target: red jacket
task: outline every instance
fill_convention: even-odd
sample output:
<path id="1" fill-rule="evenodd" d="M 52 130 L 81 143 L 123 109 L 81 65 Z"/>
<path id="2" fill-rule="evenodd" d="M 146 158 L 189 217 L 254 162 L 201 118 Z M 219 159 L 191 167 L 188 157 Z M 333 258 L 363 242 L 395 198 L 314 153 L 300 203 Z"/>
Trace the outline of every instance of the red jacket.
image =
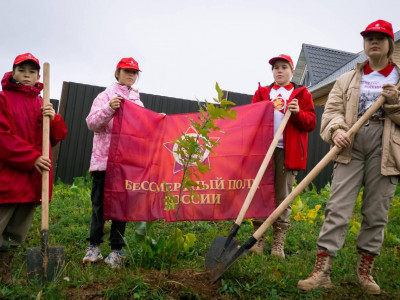
<path id="1" fill-rule="evenodd" d="M 43 118 L 40 109 L 43 104 L 43 99 L 39 96 L 43 85 L 33 87 L 14 83 L 9 80 L 12 78 L 12 72 L 8 72 L 4 76 L 1 82 L 3 90 L 0 93 L 0 204 L 13 203 L 40 202 L 41 196 L 41 174 L 34 169 L 34 162 L 41 155 L 42 147 L 42 122 Z M 59 141 L 65 139 L 67 131 L 65 124 L 60 115 L 56 114 L 55 119 L 50 122 L 50 142 L 52 146 L 56 145 Z M 50 178 L 52 178 L 52 170 L 50 170 Z M 50 182 L 50 198 L 52 184 Z"/>
<path id="2" fill-rule="evenodd" d="M 306 169 L 307 157 L 308 131 L 309 132 L 315 129 L 316 123 L 316 117 L 312 97 L 306 87 L 294 84 L 294 89 L 287 102 L 290 103 L 293 98 L 297 98 L 300 110 L 297 114 L 291 116 L 287 124 L 283 134 L 283 139 L 285 155 L 285 169 L 298 170 L 302 170 Z M 266 100 L 270 101 L 270 91 L 273 85 L 272 83 L 269 87 L 261 87 L 259 84 L 259 88 L 255 93 L 252 100 L 252 103 L 258 102 Z"/>

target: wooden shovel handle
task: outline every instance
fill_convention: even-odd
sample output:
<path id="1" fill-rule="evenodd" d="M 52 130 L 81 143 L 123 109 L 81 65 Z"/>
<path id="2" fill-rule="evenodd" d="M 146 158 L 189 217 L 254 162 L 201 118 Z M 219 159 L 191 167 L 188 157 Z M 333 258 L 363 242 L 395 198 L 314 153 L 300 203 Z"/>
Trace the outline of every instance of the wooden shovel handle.
<path id="1" fill-rule="evenodd" d="M 257 189 L 273 154 L 280 137 L 282 134 L 291 115 L 291 113 L 288 108 L 282 120 L 272 141 L 264 159 L 253 182 L 248 194 L 244 202 L 237 218 L 234 224 L 240 225 L 243 220 L 245 215 Z"/>
<path id="2" fill-rule="evenodd" d="M 336 146 L 334 146 L 297 186 L 274 211 L 264 222 L 259 228 L 253 235 L 254 238 L 258 240 L 264 233 L 276 220 L 290 204 L 311 182 L 323 169 L 342 149 Z M 350 139 L 356 134 L 360 128 L 372 115 L 375 112 L 381 107 L 385 100 L 386 97 L 380 96 L 376 102 L 371 106 L 357 122 L 351 127 L 347 133 Z"/>
<path id="3" fill-rule="evenodd" d="M 41 195 L 42 205 L 41 213 L 42 211 L 41 227 L 42 231 L 44 230 L 48 230 L 49 226 L 48 224 L 49 206 L 49 171 L 42 170 L 42 191 Z M 42 149 L 42 156 L 49 158 L 49 153 L 50 149 L 49 145 L 50 121 L 50 117 L 46 116 L 43 116 L 43 126 Z M 50 65 L 46 61 L 43 65 L 43 106 L 46 106 L 50 101 L 50 92 L 49 88 L 50 78 Z"/>

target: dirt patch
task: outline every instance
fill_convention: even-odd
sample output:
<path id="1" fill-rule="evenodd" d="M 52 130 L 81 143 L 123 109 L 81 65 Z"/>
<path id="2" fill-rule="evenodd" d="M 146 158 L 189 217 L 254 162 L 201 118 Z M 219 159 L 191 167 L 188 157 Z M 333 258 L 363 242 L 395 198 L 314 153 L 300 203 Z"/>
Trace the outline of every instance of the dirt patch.
<path id="1" fill-rule="evenodd" d="M 104 283 L 105 282 L 95 281 L 89 284 L 85 284 L 77 288 L 72 288 L 66 291 L 65 295 L 66 299 L 92 300 L 101 300 L 105 299 L 105 291 L 106 289 L 116 285 L 115 282 L 108 282 L 106 286 Z"/>
<path id="2" fill-rule="evenodd" d="M 12 277 L 11 272 L 10 273 L 12 262 L 13 264 L 14 256 L 9 252 L 0 252 L 0 283 L 4 283 L 6 284 L 11 282 L 12 281 Z"/>
<path id="3" fill-rule="evenodd" d="M 168 275 L 166 272 L 152 272 L 146 273 L 142 276 L 142 280 L 147 283 L 157 286 L 166 291 L 175 299 L 226 299 L 218 295 L 218 290 L 221 286 L 220 282 L 214 283 L 214 284 L 210 281 L 208 272 L 198 272 L 191 270 L 179 270 Z"/>
<path id="4" fill-rule="evenodd" d="M 168 295 L 173 299 L 214 299 L 218 300 L 229 299 L 218 294 L 218 290 L 222 285 L 218 282 L 214 284 L 209 280 L 208 272 L 199 272 L 192 270 L 179 270 L 168 275 L 167 272 L 162 272 L 154 270 L 143 270 L 140 272 L 142 281 L 155 289 L 157 288 L 162 290 L 164 295 Z M 95 281 L 89 284 L 82 285 L 78 288 L 72 288 L 66 291 L 65 296 L 68 299 L 97 300 L 105 299 L 106 290 L 117 286 L 119 283 L 114 280 L 108 281 L 106 285 L 100 281 Z M 134 299 L 132 294 L 131 297 Z"/>

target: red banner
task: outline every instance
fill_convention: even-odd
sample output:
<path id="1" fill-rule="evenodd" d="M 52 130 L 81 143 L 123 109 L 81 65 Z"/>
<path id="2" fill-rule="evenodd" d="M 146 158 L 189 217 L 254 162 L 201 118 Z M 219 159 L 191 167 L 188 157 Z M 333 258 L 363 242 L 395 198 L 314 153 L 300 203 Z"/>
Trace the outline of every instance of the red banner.
<path id="1" fill-rule="evenodd" d="M 164 116 L 147 109 L 125 101 L 115 116 L 109 153 L 104 194 L 104 218 L 122 221 L 151 221 L 157 219 L 164 219 L 170 222 L 176 221 L 176 209 L 171 210 L 165 209 L 165 197 L 168 186 L 174 197 L 178 197 L 183 173 L 180 158 L 174 151 L 177 146 L 173 143 L 181 134 L 197 134 L 190 124 L 189 118 L 197 120 L 198 113 L 170 115 Z M 216 123 L 226 135 L 220 132 L 212 132 L 209 137 L 220 144 L 213 148 L 215 155 L 204 149 L 201 163 L 210 165 L 211 170 L 200 177 L 202 186 L 194 189 L 201 199 L 191 198 L 188 191 L 182 193 L 178 220 L 219 220 L 236 219 L 273 138 L 273 106 L 268 100 L 258 103 L 235 107 L 237 114 L 236 120 L 220 120 Z M 267 217 L 275 207 L 274 183 L 272 162 L 270 162 L 258 189 L 246 214 L 245 218 L 260 218 Z"/>

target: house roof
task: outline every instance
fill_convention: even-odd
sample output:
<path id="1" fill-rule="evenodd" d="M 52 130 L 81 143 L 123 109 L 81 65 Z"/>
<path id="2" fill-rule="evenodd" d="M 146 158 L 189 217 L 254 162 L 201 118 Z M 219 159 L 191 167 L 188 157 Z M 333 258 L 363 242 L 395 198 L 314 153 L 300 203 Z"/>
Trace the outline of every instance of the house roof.
<path id="1" fill-rule="evenodd" d="M 394 41 L 397 42 L 400 40 L 400 30 L 395 33 L 394 34 Z"/>
<path id="2" fill-rule="evenodd" d="M 338 77 L 347 72 L 355 68 L 356 64 L 362 62 L 366 61 L 368 59 L 364 51 L 360 51 L 355 57 L 346 63 L 335 70 L 327 76 L 315 84 L 308 88 L 311 93 L 312 93 L 314 98 L 317 98 L 327 93 L 335 82 Z M 394 34 L 395 39 L 394 40 L 396 44 L 400 41 L 400 30 Z"/>
<path id="3" fill-rule="evenodd" d="M 299 59 L 296 68 L 295 73 L 293 77 L 293 81 L 300 82 L 305 71 L 305 67 L 307 64 L 307 70 L 309 74 L 309 79 L 312 85 L 316 84 L 339 68 L 344 65 L 358 56 L 357 53 L 352 53 L 328 48 L 307 44 L 303 44 Z"/>
<path id="4" fill-rule="evenodd" d="M 363 62 L 367 60 L 368 58 L 364 51 L 362 51 L 358 53 L 358 54 L 354 59 L 350 61 L 322 80 L 315 85 L 312 86 L 308 88 L 311 93 L 312 93 L 314 98 L 321 96 L 320 94 L 325 94 L 325 91 L 320 89 L 331 84 L 333 85 L 337 78 L 341 76 L 343 74 L 354 69 L 357 63 Z M 320 90 L 319 94 L 316 92 Z"/>

